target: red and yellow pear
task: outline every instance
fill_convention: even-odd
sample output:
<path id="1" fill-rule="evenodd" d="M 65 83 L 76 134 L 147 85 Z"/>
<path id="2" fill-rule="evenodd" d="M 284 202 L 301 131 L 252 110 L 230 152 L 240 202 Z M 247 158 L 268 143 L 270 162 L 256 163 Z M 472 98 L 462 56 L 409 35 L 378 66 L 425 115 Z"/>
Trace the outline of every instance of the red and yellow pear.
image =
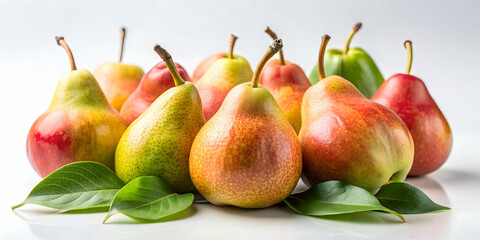
<path id="1" fill-rule="evenodd" d="M 122 37 L 121 44 L 121 48 L 119 62 L 114 62 L 102 64 L 94 71 L 94 75 L 108 100 L 117 111 L 120 111 L 124 103 L 137 87 L 144 74 L 143 70 L 140 67 L 133 65 L 122 64 L 125 35 L 126 29 L 122 27 L 121 36 Z"/>
<path id="2" fill-rule="evenodd" d="M 405 75 L 400 73 L 394 75 L 384 82 L 370 99 L 387 107 L 396 113 L 405 123 L 408 127 L 413 138 L 415 146 L 415 151 L 413 165 L 408 176 L 421 176 L 433 172 L 442 166 L 449 156 L 452 146 L 452 133 L 449 124 L 441 111 L 429 93 L 423 81 L 415 76 L 410 74 L 413 53 L 411 41 L 406 41 L 405 46 L 408 52 L 408 63 Z"/>
<path id="3" fill-rule="evenodd" d="M 195 84 L 201 96 L 204 116 L 206 121 L 207 121 L 215 114 L 222 104 L 223 100 L 231 89 L 239 84 L 247 82 L 251 80 L 253 73 L 247 60 L 240 56 L 233 54 L 233 48 L 237 38 L 237 37 L 231 34 L 230 49 L 228 56 L 216 60 L 208 69 L 198 82 Z"/>
<path id="4" fill-rule="evenodd" d="M 269 91 L 274 96 L 280 107 L 283 113 L 294 129 L 298 133 L 301 127 L 301 105 L 303 96 L 305 92 L 311 85 L 303 70 L 297 65 L 284 60 L 283 49 L 279 51 L 280 58 L 268 62 L 260 77 L 259 83 Z M 278 39 L 276 35 L 268 26 L 265 31 L 274 39 Z"/>
<path id="5" fill-rule="evenodd" d="M 189 164 L 191 178 L 196 188 L 207 200 L 216 205 L 231 205 L 246 208 L 262 208 L 271 206 L 282 201 L 292 192 L 300 177 L 302 168 L 301 149 L 296 133 L 281 111 L 273 96 L 264 88 L 258 85 L 260 74 L 267 61 L 283 46 L 281 40 L 275 40 L 259 64 L 250 83 L 243 83 L 233 88 L 228 94 L 219 110 L 204 126 L 197 135 L 192 145 Z"/>
<path id="6" fill-rule="evenodd" d="M 119 140 L 127 126 L 123 121 L 118 113 L 107 100 L 99 85 L 92 74 L 87 69 L 77 70 L 73 56 L 63 37 L 56 37 L 57 43 L 65 48 L 70 59 L 71 71 L 62 76 L 55 92 L 49 108 L 34 122 L 28 134 L 26 147 L 28 159 L 33 167 L 42 178 L 55 170 L 69 163 L 80 161 L 95 161 L 103 164 L 113 170 L 115 150 Z"/>
<path id="7" fill-rule="evenodd" d="M 414 144 L 408 128 L 396 114 L 387 108 L 364 97 L 351 82 L 339 76 L 333 75 L 325 78 L 324 63 L 324 55 L 329 36 L 325 35 L 322 39 L 319 57 L 319 82 L 308 89 L 304 95 L 302 105 L 302 127 L 299 134 L 302 151 L 304 180 L 309 185 L 331 180 L 339 180 L 365 189 L 371 192 L 375 192 L 383 185 L 389 182 L 404 181 L 413 163 Z"/>
<path id="8" fill-rule="evenodd" d="M 226 52 L 222 52 L 224 53 L 217 53 L 210 56 L 205 59 L 198 65 L 193 74 L 191 79 L 192 83 L 196 83 L 207 71 L 212 64 L 217 60 L 219 59 L 228 57 L 228 53 Z"/>

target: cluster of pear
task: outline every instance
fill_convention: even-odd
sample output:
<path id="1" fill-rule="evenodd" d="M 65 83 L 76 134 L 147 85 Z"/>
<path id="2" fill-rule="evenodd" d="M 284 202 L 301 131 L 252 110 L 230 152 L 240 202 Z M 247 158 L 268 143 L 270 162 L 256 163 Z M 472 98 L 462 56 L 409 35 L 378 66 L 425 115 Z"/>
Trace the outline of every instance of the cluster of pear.
<path id="1" fill-rule="evenodd" d="M 253 72 L 245 58 L 232 54 L 237 37 L 231 36 L 229 52 L 212 55 L 199 65 L 191 78 L 181 66 L 173 61 L 171 55 L 158 44 L 153 49 L 164 60 L 144 75 L 140 67 L 121 64 L 125 33 L 122 28 L 122 45 L 119 63 L 109 63 L 100 66 L 93 75 L 87 70 L 77 70 L 72 53 L 62 37 L 57 37 L 58 44 L 64 47 L 70 59 L 72 71 L 61 78 L 49 108 L 31 127 L 27 140 L 27 155 L 34 169 L 43 177 L 62 166 L 75 161 L 97 161 L 114 170 L 123 181 L 128 182 L 139 176 L 159 176 L 169 183 L 175 191 L 182 193 L 197 190 L 213 204 L 255 208 L 268 207 L 285 199 L 293 190 L 302 174 L 305 182 L 310 185 L 330 180 L 340 180 L 374 192 L 387 182 L 404 180 L 407 176 L 421 176 L 436 170 L 446 161 L 452 147 L 452 135 L 448 123 L 421 80 L 411 75 L 412 49 L 410 41 L 405 42 L 409 58 L 406 74 L 397 74 L 385 81 L 371 57 L 360 48 L 349 49 L 350 40 L 362 25 L 358 23 L 351 31 L 345 50 L 325 50 L 330 37 L 326 34 L 322 39 L 317 66 L 308 79 L 300 67 L 285 60 L 282 50 L 283 43 L 269 27 L 265 30 L 274 40 Z M 281 59 L 269 61 L 278 52 Z"/>

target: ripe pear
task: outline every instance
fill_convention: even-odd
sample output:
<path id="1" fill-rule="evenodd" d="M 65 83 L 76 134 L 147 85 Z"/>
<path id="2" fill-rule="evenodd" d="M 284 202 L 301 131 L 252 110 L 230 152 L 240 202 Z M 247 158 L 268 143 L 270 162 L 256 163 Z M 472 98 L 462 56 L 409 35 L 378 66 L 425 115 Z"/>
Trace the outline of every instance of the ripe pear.
<path id="1" fill-rule="evenodd" d="M 207 71 L 198 81 L 195 85 L 196 85 L 201 97 L 202 101 L 204 116 L 207 122 L 217 111 L 220 107 L 224 99 L 230 90 L 237 85 L 243 83 L 250 81 L 252 78 L 253 73 L 247 60 L 240 56 L 233 54 L 233 48 L 237 37 L 232 34 L 230 44 L 230 51 L 227 57 L 218 59 L 209 67 Z"/>
<path id="2" fill-rule="evenodd" d="M 142 115 L 130 125 L 123 135 L 117 147 L 115 158 L 115 167 L 117 174 L 123 181 L 128 182 L 140 176 L 158 176 L 165 180 L 177 192 L 188 192 L 194 189 L 189 173 L 189 156 L 192 143 L 197 133 L 205 122 L 202 112 L 200 96 L 194 85 L 184 81 L 179 74 L 169 53 L 157 44 L 154 49 L 165 62 L 169 69 L 175 83 L 175 87 L 171 88 L 158 97 Z"/>
<path id="3" fill-rule="evenodd" d="M 245 208 L 261 208 L 271 206 L 283 200 L 292 192 L 300 177 L 302 168 L 301 149 L 296 133 L 281 111 L 273 96 L 264 88 L 258 85 L 260 73 L 266 63 L 282 46 L 281 40 L 276 40 L 269 49 L 257 67 L 252 82 L 238 85 L 229 92 L 219 110 L 204 126 L 197 135 L 193 143 L 190 155 L 190 174 L 195 187 L 207 200 L 216 205 L 232 205 Z"/>
<path id="4" fill-rule="evenodd" d="M 414 150 L 413 140 L 405 123 L 393 112 L 380 104 L 369 100 L 349 81 L 339 76 L 335 75 L 325 78 L 325 72 L 323 68 L 323 58 L 329 37 L 325 35 L 322 39 L 322 43 L 319 58 L 319 75 L 321 80 L 306 91 L 302 104 L 302 126 L 299 137 L 302 148 L 304 179 L 308 185 L 314 185 L 321 182 L 332 180 L 340 180 L 365 189 L 371 192 L 375 192 L 383 185 L 389 182 L 404 181 L 412 165 Z"/>
<path id="5" fill-rule="evenodd" d="M 395 74 L 383 83 L 371 99 L 387 107 L 396 113 L 407 125 L 413 138 L 415 146 L 415 151 L 413 165 L 408 176 L 421 176 L 433 172 L 442 166 L 449 156 L 452 146 L 452 132 L 446 119 L 441 111 L 431 96 L 422 80 L 410 74 L 411 65 L 413 56 L 412 51 L 411 41 L 406 41 L 405 45 L 408 51 L 408 65 L 406 74 Z"/>
<path id="6" fill-rule="evenodd" d="M 157 64 L 148 72 L 144 75 L 139 85 L 126 101 L 121 109 L 120 114 L 127 124 L 131 124 L 133 122 L 162 94 L 169 89 L 175 86 L 174 80 L 165 62 L 162 61 Z M 190 81 L 190 77 L 184 68 L 179 63 L 175 63 L 176 68 L 183 80 Z"/>
<path id="7" fill-rule="evenodd" d="M 297 65 L 284 60 L 283 50 L 279 50 L 280 59 L 269 61 L 266 66 L 260 77 L 259 83 L 269 91 L 272 93 L 279 105 L 284 115 L 298 134 L 301 127 L 301 104 L 304 93 L 311 85 L 303 70 Z M 274 39 L 278 39 L 276 35 L 268 26 L 265 31 Z"/>
<path id="8" fill-rule="evenodd" d="M 221 53 L 217 53 L 210 56 L 203 60 L 197 67 L 193 73 L 191 80 L 191 82 L 195 84 L 207 71 L 210 66 L 217 60 L 222 58 L 226 58 L 228 57 L 228 53 L 227 52 L 223 52 Z"/>
<path id="9" fill-rule="evenodd" d="M 120 111 L 122 106 L 127 99 L 137 87 L 144 74 L 143 70 L 139 66 L 123 64 L 122 62 L 125 33 L 125 28 L 122 28 L 122 33 L 121 50 L 119 62 L 114 62 L 102 64 L 94 71 L 94 75 L 101 87 L 107 99 L 117 111 Z"/>
<path id="10" fill-rule="evenodd" d="M 87 69 L 77 70 L 72 53 L 62 37 L 56 37 L 57 43 L 65 48 L 70 59 L 72 71 L 63 75 L 56 89 L 48 110 L 38 118 L 32 126 L 28 134 L 26 147 L 28 159 L 33 167 L 42 178 L 55 170 L 69 163 L 80 161 L 95 161 L 105 165 L 113 170 L 115 149 L 120 138 L 127 127 L 116 110 L 110 105 L 93 75 Z"/>

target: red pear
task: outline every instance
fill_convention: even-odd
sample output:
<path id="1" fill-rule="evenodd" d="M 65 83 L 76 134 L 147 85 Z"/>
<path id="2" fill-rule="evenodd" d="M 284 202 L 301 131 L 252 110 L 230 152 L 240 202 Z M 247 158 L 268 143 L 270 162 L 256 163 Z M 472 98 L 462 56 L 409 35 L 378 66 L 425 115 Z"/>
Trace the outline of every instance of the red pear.
<path id="1" fill-rule="evenodd" d="M 153 67 L 148 73 L 144 75 L 138 87 L 125 102 L 120 112 L 121 115 L 127 124 L 130 124 L 136 120 L 159 96 L 169 89 L 175 86 L 172 76 L 166 64 L 162 61 Z M 179 63 L 174 63 L 181 77 L 186 81 L 190 81 L 190 77 L 184 68 Z"/>
<path id="2" fill-rule="evenodd" d="M 431 96 L 422 80 L 410 74 L 412 59 L 412 50 L 411 41 L 406 41 L 405 46 L 408 51 L 408 64 L 406 74 L 399 73 L 394 75 L 384 82 L 370 99 L 387 107 L 396 113 L 405 123 L 408 127 L 413 138 L 415 149 L 413 165 L 408 175 L 411 176 L 421 176 L 432 172 L 439 168 L 447 159 L 450 153 L 452 146 L 452 133 L 449 124 L 441 111 Z"/>
<path id="3" fill-rule="evenodd" d="M 284 60 L 283 50 L 279 50 L 280 59 L 270 61 L 265 67 L 260 77 L 259 83 L 269 91 L 270 91 L 277 101 L 284 115 L 298 134 L 301 127 L 301 109 L 302 99 L 305 92 L 311 85 L 303 70 L 297 65 Z M 276 35 L 268 26 L 265 31 L 274 39 L 278 39 Z"/>
<path id="4" fill-rule="evenodd" d="M 365 98 L 362 94 L 351 82 L 337 75 L 326 77 L 323 62 L 325 50 L 329 37 L 327 35 L 322 38 L 322 43 L 319 58 L 319 82 L 311 87 L 305 92 L 302 104 L 302 126 L 299 135 L 302 150 L 304 179 L 307 184 L 311 185 L 330 180 L 339 180 L 365 189 L 371 192 L 375 192 L 383 185 L 389 182 L 404 181 L 412 165 L 414 152 L 414 146 L 412 138 L 407 127 L 396 114 L 384 106 Z"/>

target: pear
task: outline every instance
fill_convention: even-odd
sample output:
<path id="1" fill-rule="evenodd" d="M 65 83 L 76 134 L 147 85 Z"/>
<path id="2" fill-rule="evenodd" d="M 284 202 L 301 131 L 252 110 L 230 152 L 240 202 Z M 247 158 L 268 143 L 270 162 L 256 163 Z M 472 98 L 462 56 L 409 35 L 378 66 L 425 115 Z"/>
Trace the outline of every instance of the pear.
<path id="1" fill-rule="evenodd" d="M 413 55 L 411 41 L 406 41 L 405 46 L 408 51 L 408 62 L 406 74 L 395 74 L 382 84 L 372 97 L 371 100 L 379 103 L 387 107 L 396 113 L 407 125 L 413 138 L 415 146 L 415 151 L 413 165 L 408 176 L 421 176 L 433 172 L 442 166 L 449 156 L 452 146 L 452 132 L 447 120 L 429 93 L 427 88 L 422 80 L 410 74 Z"/>
<path id="2" fill-rule="evenodd" d="M 205 122 L 202 112 L 202 105 L 198 91 L 192 83 L 185 82 L 179 74 L 169 53 L 158 44 L 153 48 L 165 62 L 169 69 L 175 83 L 175 87 L 170 88 L 157 98 L 146 111 L 131 124 L 122 136 L 117 148 L 115 158 L 115 167 L 117 174 L 123 181 L 128 182 L 140 176 L 158 176 L 165 180 L 177 192 L 187 192 L 195 190 L 189 175 L 189 167 L 188 163 L 191 146 L 195 136 Z"/>
<path id="3" fill-rule="evenodd" d="M 105 165 L 113 170 L 115 149 L 120 138 L 127 127 L 116 110 L 110 105 L 93 75 L 87 69 L 77 70 L 73 56 L 63 37 L 56 37 L 57 43 L 65 48 L 70 59 L 72 71 L 62 76 L 53 96 L 50 106 L 47 111 L 38 118 L 32 126 L 28 134 L 26 147 L 28 159 L 33 167 L 42 178 L 55 170 L 69 163 L 80 161 L 95 161 Z"/>
<path id="4" fill-rule="evenodd" d="M 143 77 L 138 87 L 123 104 L 120 114 L 127 124 L 131 124 L 133 122 L 163 93 L 167 90 L 175 86 L 174 80 L 165 62 L 161 61 L 148 71 Z M 175 63 L 176 68 L 183 80 L 190 81 L 190 77 L 184 68 L 179 63 Z"/>
<path id="5" fill-rule="evenodd" d="M 302 127 L 299 134 L 300 143 L 302 147 L 304 180 L 309 185 L 331 180 L 339 180 L 365 189 L 373 193 L 386 183 L 402 181 L 406 178 L 413 162 L 414 146 L 412 138 L 406 125 L 394 112 L 383 106 L 364 97 L 360 91 L 349 81 L 339 76 L 333 75 L 325 78 L 323 59 L 329 36 L 325 35 L 322 39 L 322 43 L 319 56 L 319 71 L 320 81 L 305 92 L 302 104 Z"/>
<path id="6" fill-rule="evenodd" d="M 223 58 L 228 57 L 228 53 L 226 52 L 220 52 L 222 53 L 217 53 L 210 56 L 204 59 L 196 68 L 191 78 L 191 82 L 195 84 L 207 71 L 210 66 L 217 60 Z"/>
<path id="7" fill-rule="evenodd" d="M 253 73 L 247 60 L 240 56 L 233 54 L 233 48 L 237 37 L 232 34 L 230 44 L 230 50 L 228 56 L 218 59 L 211 65 L 203 76 L 196 83 L 199 92 L 202 100 L 204 117 L 208 121 L 217 111 L 220 107 L 224 99 L 230 90 L 237 85 L 251 80 Z"/>
<path id="8" fill-rule="evenodd" d="M 94 75 L 101 87 L 107 99 L 117 111 L 120 111 L 124 103 L 137 87 L 144 74 L 143 70 L 140 67 L 133 65 L 122 64 L 124 44 L 126 29 L 122 27 L 121 34 L 122 38 L 121 43 L 121 49 L 119 62 L 114 62 L 102 64 L 94 71 Z"/>
<path id="9" fill-rule="evenodd" d="M 301 148 L 295 131 L 282 113 L 272 94 L 258 84 L 260 74 L 267 61 L 282 47 L 282 40 L 276 40 L 269 49 L 257 67 L 251 83 L 241 84 L 235 87 L 229 92 L 219 110 L 204 126 L 197 135 L 193 143 L 190 155 L 190 173 L 192 181 L 197 189 L 207 200 L 216 205 L 232 205 L 245 208 L 261 208 L 271 206 L 283 200 L 292 192 L 300 177 L 302 168 Z"/>
<path id="10" fill-rule="evenodd" d="M 260 77 L 259 83 L 269 91 L 270 91 L 277 101 L 283 113 L 294 129 L 298 133 L 301 127 L 301 104 L 304 93 L 311 85 L 303 70 L 297 65 L 284 60 L 283 50 L 279 51 L 280 58 L 268 62 Z M 268 26 L 265 30 L 273 39 L 277 39 L 276 35 Z"/>

